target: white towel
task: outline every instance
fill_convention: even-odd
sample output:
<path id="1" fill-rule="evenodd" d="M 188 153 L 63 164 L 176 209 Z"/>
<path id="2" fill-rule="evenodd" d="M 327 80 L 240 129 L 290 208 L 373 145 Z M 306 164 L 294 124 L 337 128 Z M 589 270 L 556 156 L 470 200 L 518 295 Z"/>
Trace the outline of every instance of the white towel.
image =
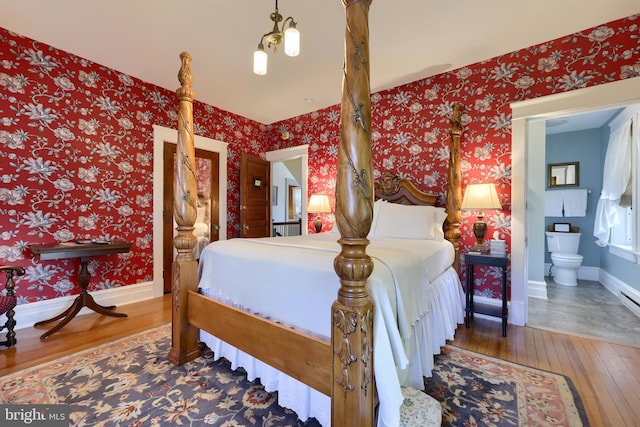
<path id="1" fill-rule="evenodd" d="M 545 201 L 544 205 L 546 217 L 563 217 L 563 191 L 559 190 L 554 191 L 545 191 Z"/>
<path id="2" fill-rule="evenodd" d="M 585 217 L 586 215 L 588 191 L 585 189 L 573 189 L 569 190 L 563 190 L 564 214 L 565 217 Z"/>

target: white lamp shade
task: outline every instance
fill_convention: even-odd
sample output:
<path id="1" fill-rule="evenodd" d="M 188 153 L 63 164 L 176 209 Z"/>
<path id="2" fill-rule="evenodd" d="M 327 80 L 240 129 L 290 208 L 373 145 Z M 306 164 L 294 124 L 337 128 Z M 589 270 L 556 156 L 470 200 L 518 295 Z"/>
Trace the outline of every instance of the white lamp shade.
<path id="1" fill-rule="evenodd" d="M 482 183 L 480 184 L 469 184 L 466 188 L 463 199 L 461 209 L 466 210 L 500 209 L 502 208 L 496 189 L 495 184 L 491 183 Z"/>
<path id="2" fill-rule="evenodd" d="M 300 51 L 300 32 L 294 27 L 291 26 L 284 31 L 284 49 L 286 55 L 294 57 L 299 55 Z"/>
<path id="3" fill-rule="evenodd" d="M 253 63 L 253 72 L 258 75 L 267 75 L 267 53 L 262 49 L 258 49 L 254 52 Z"/>
<path id="4" fill-rule="evenodd" d="M 309 201 L 308 208 L 308 212 L 313 213 L 330 213 L 331 209 L 328 196 L 321 194 L 312 194 Z"/>

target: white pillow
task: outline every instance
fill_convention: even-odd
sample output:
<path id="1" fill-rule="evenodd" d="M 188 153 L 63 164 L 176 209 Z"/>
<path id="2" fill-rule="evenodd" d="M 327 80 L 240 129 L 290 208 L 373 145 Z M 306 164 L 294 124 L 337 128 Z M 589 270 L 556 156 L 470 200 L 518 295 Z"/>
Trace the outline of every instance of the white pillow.
<path id="1" fill-rule="evenodd" d="M 367 237 L 371 237 L 371 236 L 375 235 L 375 230 L 377 223 L 381 206 L 384 205 L 388 204 L 387 200 L 379 199 L 374 202 L 373 209 L 373 216 L 371 225 L 369 233 Z"/>
<path id="2" fill-rule="evenodd" d="M 432 227 L 432 233 L 435 238 L 433 240 L 444 240 L 445 237 L 443 225 L 447 217 L 447 214 L 445 208 L 437 207 L 432 207 L 433 213 L 431 221 Z"/>
<path id="3" fill-rule="evenodd" d="M 375 228 L 376 222 L 378 215 L 379 209 L 381 204 L 385 204 L 388 202 L 385 200 L 379 199 L 374 202 L 373 209 L 373 215 L 372 222 L 371 224 L 369 233 L 367 237 L 371 237 L 373 235 L 373 231 Z M 331 231 L 337 234 L 340 234 L 336 223 L 334 226 Z"/>
<path id="4" fill-rule="evenodd" d="M 443 240 L 444 234 L 442 226 L 446 216 L 444 208 L 429 206 L 417 206 L 389 203 L 385 203 L 380 205 L 373 235 L 377 237 L 386 237 L 416 239 Z"/>

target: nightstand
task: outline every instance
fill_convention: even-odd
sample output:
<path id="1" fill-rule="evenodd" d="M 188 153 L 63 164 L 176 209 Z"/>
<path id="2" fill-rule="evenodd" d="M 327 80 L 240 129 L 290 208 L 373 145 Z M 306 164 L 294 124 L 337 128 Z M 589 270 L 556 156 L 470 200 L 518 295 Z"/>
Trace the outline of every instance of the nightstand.
<path id="1" fill-rule="evenodd" d="M 465 323 L 466 327 L 470 327 L 470 321 L 473 317 L 474 312 L 491 316 L 502 318 L 502 336 L 506 338 L 506 331 L 508 314 L 507 299 L 507 276 L 508 258 L 506 255 L 476 254 L 463 254 L 466 267 L 466 292 Z M 492 266 L 501 268 L 502 272 L 502 306 L 498 307 L 486 304 L 474 304 L 474 282 L 473 278 L 474 272 L 474 265 Z"/>

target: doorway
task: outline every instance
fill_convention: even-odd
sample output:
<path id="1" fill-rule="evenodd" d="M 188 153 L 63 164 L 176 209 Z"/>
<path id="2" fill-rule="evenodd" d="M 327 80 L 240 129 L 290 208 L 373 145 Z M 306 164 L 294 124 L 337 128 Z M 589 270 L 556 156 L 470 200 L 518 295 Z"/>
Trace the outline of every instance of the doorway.
<path id="1" fill-rule="evenodd" d="M 271 164 L 271 176 L 272 194 L 277 196 L 272 205 L 272 218 L 277 222 L 289 222 L 293 216 L 299 215 L 300 221 L 301 234 L 307 234 L 308 221 L 307 217 L 308 179 L 308 144 L 299 146 L 267 152 L 265 157 Z M 272 190 L 277 187 L 277 191 Z"/>
<path id="2" fill-rule="evenodd" d="M 640 337 L 635 333 L 640 327 L 640 319 L 624 306 L 619 298 L 619 287 L 610 285 L 606 278 L 600 278 L 601 250 L 594 242 L 592 235 L 595 221 L 595 214 L 603 178 L 602 165 L 609 137 L 609 124 L 619 120 L 622 108 L 606 108 L 583 113 L 546 120 L 545 141 L 544 147 L 538 147 L 542 153 L 539 159 L 545 165 L 544 186 L 545 192 L 567 189 L 553 187 L 550 179 L 551 173 L 549 165 L 572 161 L 580 166 L 576 170 L 576 186 L 567 188 L 570 192 L 577 191 L 587 192 L 587 208 L 584 215 L 566 216 L 551 209 L 543 212 L 541 234 L 558 222 L 567 222 L 580 233 L 578 253 L 584 258 L 578 273 L 578 287 L 557 285 L 550 275 L 551 257 L 543 239 L 542 252 L 538 262 L 544 263 L 531 268 L 529 273 L 527 325 L 531 327 L 640 347 Z M 543 284 L 533 280 L 533 274 L 544 268 Z M 625 266 L 621 263 L 615 274 L 623 274 Z M 530 255 L 531 263 L 535 257 Z"/>
<path id="3" fill-rule="evenodd" d="M 219 202 L 218 198 L 219 190 L 219 153 L 195 148 L 197 203 L 197 213 L 193 233 L 197 240 L 194 250 L 194 257 L 197 262 L 204 247 L 211 242 L 219 240 Z M 164 141 L 164 161 L 163 172 L 164 180 L 168 184 L 164 186 L 163 199 L 163 284 L 165 294 L 171 292 L 172 277 L 169 273 L 177 252 L 173 245 L 173 240 L 176 234 L 176 224 L 173 216 L 174 192 L 174 180 L 176 169 L 176 144 Z"/>
<path id="4" fill-rule="evenodd" d="M 527 324 L 529 282 L 544 281 L 543 263 L 539 259 L 544 253 L 544 233 L 537 232 L 543 228 L 543 203 L 535 203 L 542 200 L 545 183 L 544 179 L 545 173 L 544 161 L 540 161 L 539 147 L 545 147 L 544 120 L 584 112 L 627 105 L 640 102 L 640 79 L 628 79 L 526 101 L 512 103 L 512 163 L 526 166 L 512 169 L 512 229 L 511 268 L 512 282 L 510 322 L 517 325 Z"/>
<path id="5" fill-rule="evenodd" d="M 163 194 L 165 184 L 163 154 L 165 141 L 177 145 L 177 130 L 160 126 L 154 124 L 153 159 L 153 259 L 152 297 L 159 297 L 164 294 L 163 263 Z M 218 178 L 218 205 L 216 209 L 219 213 L 219 221 L 218 237 L 221 241 L 227 238 L 227 143 L 209 138 L 194 135 L 194 148 L 217 153 L 219 157 Z"/>

